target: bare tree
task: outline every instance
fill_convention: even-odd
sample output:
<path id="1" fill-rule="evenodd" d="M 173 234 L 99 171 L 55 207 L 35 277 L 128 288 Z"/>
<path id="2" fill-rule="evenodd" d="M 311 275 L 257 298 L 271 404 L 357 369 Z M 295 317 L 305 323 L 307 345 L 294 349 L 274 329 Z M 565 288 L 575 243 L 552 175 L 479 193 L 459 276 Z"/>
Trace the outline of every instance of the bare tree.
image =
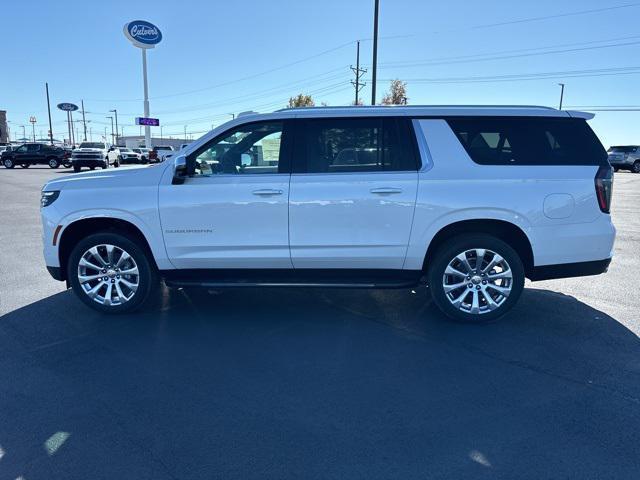
<path id="1" fill-rule="evenodd" d="M 315 106 L 315 102 L 310 95 L 303 94 L 301 93 L 294 97 L 290 97 L 288 105 L 288 108 L 303 107 L 311 107 Z"/>
<path id="2" fill-rule="evenodd" d="M 383 105 L 406 105 L 408 100 L 406 89 L 406 83 L 398 79 L 396 79 L 391 81 L 389 92 L 383 97 L 382 102 Z"/>

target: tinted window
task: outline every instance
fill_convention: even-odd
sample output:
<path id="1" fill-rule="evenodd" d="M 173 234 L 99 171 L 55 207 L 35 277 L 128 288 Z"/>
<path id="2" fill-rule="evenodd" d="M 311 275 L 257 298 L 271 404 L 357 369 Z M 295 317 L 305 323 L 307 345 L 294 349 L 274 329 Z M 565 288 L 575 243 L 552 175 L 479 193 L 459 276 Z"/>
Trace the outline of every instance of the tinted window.
<path id="1" fill-rule="evenodd" d="M 27 144 L 27 149 L 29 152 L 33 152 L 41 150 L 40 149 L 40 145 L 38 144 L 29 144 L 28 146 Z"/>
<path id="2" fill-rule="evenodd" d="M 297 158 L 304 158 L 306 163 L 295 170 L 310 173 L 330 173 L 417 170 L 416 160 L 406 132 L 402 128 L 403 124 L 392 118 L 338 118 L 334 119 L 310 119 L 302 122 L 298 137 L 302 140 L 299 144 Z"/>
<path id="3" fill-rule="evenodd" d="M 476 117 L 448 118 L 448 123 L 470 156 L 476 163 L 490 165 L 598 165 L 606 163 L 607 157 L 605 150 L 584 119 L 568 118 L 520 117 L 516 118 Z"/>

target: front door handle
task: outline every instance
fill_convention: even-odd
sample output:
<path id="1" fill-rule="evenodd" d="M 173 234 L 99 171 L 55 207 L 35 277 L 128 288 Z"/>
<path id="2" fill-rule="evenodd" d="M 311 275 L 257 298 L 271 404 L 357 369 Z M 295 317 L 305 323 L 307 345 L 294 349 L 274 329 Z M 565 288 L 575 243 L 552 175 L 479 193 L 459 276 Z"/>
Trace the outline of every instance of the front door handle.
<path id="1" fill-rule="evenodd" d="M 391 194 L 397 194 L 402 193 L 402 189 L 400 188 L 388 187 L 384 188 L 375 188 L 370 190 L 371 193 L 376 194 L 384 195 Z"/>
<path id="2" fill-rule="evenodd" d="M 255 190 L 252 192 L 254 195 L 263 196 L 280 195 L 284 192 L 282 190 L 274 189 L 260 189 L 259 190 Z"/>

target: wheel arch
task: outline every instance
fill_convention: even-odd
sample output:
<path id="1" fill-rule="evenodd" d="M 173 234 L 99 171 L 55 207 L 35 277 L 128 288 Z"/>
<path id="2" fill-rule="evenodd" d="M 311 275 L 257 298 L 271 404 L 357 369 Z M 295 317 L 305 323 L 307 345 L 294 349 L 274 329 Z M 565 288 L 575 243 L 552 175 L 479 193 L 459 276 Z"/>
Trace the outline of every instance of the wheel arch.
<path id="1" fill-rule="evenodd" d="M 423 262 L 423 271 L 427 268 L 430 260 L 440 247 L 445 244 L 448 239 L 461 235 L 475 233 L 480 233 L 492 235 L 508 243 L 518 254 L 522 260 L 525 271 L 525 275 L 529 275 L 534 266 L 534 258 L 532 245 L 526 233 L 518 226 L 505 220 L 491 219 L 472 219 L 458 221 L 445 226 L 438 231 L 429 244 Z"/>
<path id="2" fill-rule="evenodd" d="M 119 233 L 125 235 L 140 245 L 148 256 L 151 265 L 158 269 L 158 267 L 155 256 L 147 239 L 139 227 L 131 222 L 119 218 L 105 217 L 90 217 L 76 220 L 65 227 L 60 236 L 59 242 L 58 253 L 62 276 L 62 280 L 66 280 L 67 263 L 74 246 L 83 238 L 96 233 Z"/>

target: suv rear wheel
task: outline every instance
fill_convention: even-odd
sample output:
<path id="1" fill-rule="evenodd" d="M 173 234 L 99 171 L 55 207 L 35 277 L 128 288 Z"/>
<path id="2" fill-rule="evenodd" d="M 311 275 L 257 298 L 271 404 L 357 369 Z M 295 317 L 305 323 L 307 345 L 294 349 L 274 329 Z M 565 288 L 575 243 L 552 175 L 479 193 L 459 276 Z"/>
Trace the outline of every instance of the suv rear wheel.
<path id="1" fill-rule="evenodd" d="M 56 158 L 52 157 L 48 159 L 48 164 L 50 168 L 54 169 L 58 168 L 60 164 L 58 160 Z"/>
<path id="2" fill-rule="evenodd" d="M 5 168 L 12 169 L 15 167 L 15 164 L 12 158 L 6 158 L 3 162 Z"/>
<path id="3" fill-rule="evenodd" d="M 446 315 L 455 320 L 472 323 L 484 323 L 495 319 L 505 314 L 517 301 L 524 287 L 524 268 L 520 258 L 514 249 L 498 238 L 484 234 L 478 234 L 452 238 L 436 252 L 428 272 L 429 286 L 435 303 Z"/>
<path id="4" fill-rule="evenodd" d="M 158 275 L 143 248 L 122 234 L 106 232 L 91 235 L 80 241 L 71 253 L 67 267 L 67 276 L 76 295 L 87 305 L 101 312 L 108 313 L 123 313 L 131 311 L 143 305 L 156 291 L 159 285 Z"/>
<path id="5" fill-rule="evenodd" d="M 636 160 L 633 165 L 632 167 L 632 171 L 635 173 L 640 173 L 640 160 Z"/>

